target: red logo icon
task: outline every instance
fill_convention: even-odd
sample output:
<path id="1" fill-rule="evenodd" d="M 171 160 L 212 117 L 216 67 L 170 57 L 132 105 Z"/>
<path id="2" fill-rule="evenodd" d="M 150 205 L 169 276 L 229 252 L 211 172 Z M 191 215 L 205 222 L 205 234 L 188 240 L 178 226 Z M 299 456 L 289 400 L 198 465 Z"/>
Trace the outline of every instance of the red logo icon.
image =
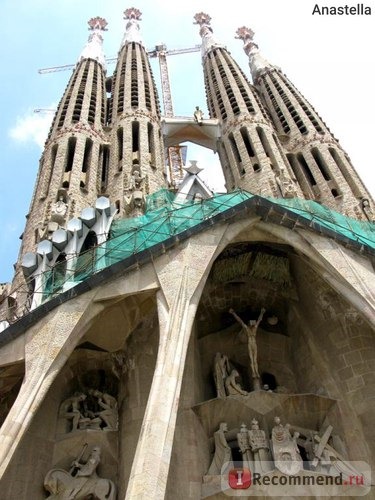
<path id="1" fill-rule="evenodd" d="M 228 478 L 229 486 L 233 489 L 248 489 L 251 485 L 251 471 L 246 468 L 234 468 L 229 471 Z"/>

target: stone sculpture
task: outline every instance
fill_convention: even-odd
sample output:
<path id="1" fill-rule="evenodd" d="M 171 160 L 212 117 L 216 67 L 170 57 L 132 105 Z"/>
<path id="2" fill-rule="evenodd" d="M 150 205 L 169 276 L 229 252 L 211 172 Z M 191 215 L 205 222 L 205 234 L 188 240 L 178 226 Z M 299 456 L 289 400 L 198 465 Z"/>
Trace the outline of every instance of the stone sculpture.
<path id="1" fill-rule="evenodd" d="M 226 423 L 221 423 L 219 428 L 214 434 L 215 451 L 213 459 L 209 469 L 207 473 L 209 475 L 220 475 L 223 465 L 231 461 L 232 460 L 231 449 L 228 444 L 225 435 L 228 430 Z"/>
<path id="2" fill-rule="evenodd" d="M 305 468 L 321 474 L 332 476 L 342 475 L 344 478 L 361 477 L 361 473 L 357 471 L 351 463 L 328 442 L 335 439 L 340 441 L 338 436 L 332 435 L 333 428 L 329 425 L 321 435 L 315 430 L 293 426 L 293 435 L 291 431 L 291 424 L 282 425 L 279 417 L 275 417 L 270 441 L 264 430 L 260 429 L 257 419 L 253 418 L 251 422 L 251 427 L 248 431 L 246 424 L 242 423 L 239 429 L 228 430 L 227 423 L 221 423 L 219 429 L 214 433 L 215 453 L 207 475 L 220 475 L 224 467 L 233 467 L 231 448 L 228 443 L 227 438 L 228 433 L 232 438 L 236 435 L 238 447 L 242 456 L 243 466 L 248 467 L 252 473 L 258 473 L 262 475 L 268 474 L 276 468 L 284 474 L 289 475 L 298 475 L 304 468 L 304 464 L 300 454 L 298 444 L 303 448 L 310 464 Z M 369 481 L 366 475 L 364 481 Z"/>
<path id="3" fill-rule="evenodd" d="M 268 439 L 267 439 L 265 431 L 260 429 L 258 421 L 254 418 L 251 423 L 251 430 L 248 431 L 250 448 L 253 454 L 254 460 L 254 472 L 264 474 L 274 469 L 273 465 L 272 460 L 270 453 Z"/>
<path id="4" fill-rule="evenodd" d="M 225 382 L 225 386 L 227 394 L 228 395 L 247 395 L 248 393 L 244 390 L 241 387 L 236 381 L 236 378 L 240 376 L 239 375 L 238 371 L 234 369 L 226 379 Z"/>
<path id="5" fill-rule="evenodd" d="M 361 203 L 362 209 L 368 221 L 373 222 L 374 220 L 374 214 L 369 201 L 367 198 L 363 198 Z"/>
<path id="6" fill-rule="evenodd" d="M 90 393 L 97 398 L 98 403 L 101 409 L 101 410 L 95 414 L 105 423 L 106 427 L 103 428 L 103 430 L 118 430 L 118 415 L 117 400 L 112 396 L 107 393 L 103 393 L 97 390 L 91 390 Z"/>
<path id="7" fill-rule="evenodd" d="M 197 124 L 202 125 L 203 117 L 203 111 L 198 107 L 200 106 L 196 106 L 194 113 L 194 119 Z"/>
<path id="8" fill-rule="evenodd" d="M 87 394 L 77 392 L 71 397 L 67 399 L 61 404 L 60 411 L 60 416 L 73 421 L 70 431 L 85 430 L 89 429 L 96 430 L 117 431 L 118 427 L 118 413 L 117 402 L 115 398 L 107 393 L 103 393 L 97 390 L 90 389 Z"/>
<path id="9" fill-rule="evenodd" d="M 285 474 L 290 475 L 296 475 L 303 467 L 303 463 L 297 444 L 297 438 L 299 437 L 299 433 L 295 432 L 292 437 L 290 433 L 290 428 L 289 424 L 283 426 L 279 417 L 274 417 L 275 425 L 272 430 L 272 441 L 273 455 L 276 467 Z"/>
<path id="10" fill-rule="evenodd" d="M 71 432 L 78 430 L 79 421 L 84 418 L 80 408 L 81 406 L 81 402 L 85 400 L 87 396 L 82 393 L 75 393 L 74 395 L 67 399 L 61 404 L 60 409 L 60 415 L 72 421 L 72 425 Z"/>
<path id="11" fill-rule="evenodd" d="M 297 192 L 295 186 L 293 182 L 288 176 L 286 169 L 282 165 L 281 167 L 280 165 L 278 174 L 276 174 L 276 181 L 280 189 L 282 196 L 287 198 L 291 198 L 297 196 Z"/>
<path id="12" fill-rule="evenodd" d="M 217 393 L 217 398 L 224 398 L 226 395 L 225 385 L 225 381 L 228 376 L 230 372 L 230 368 L 229 361 L 227 356 L 217 352 L 215 356 L 214 363 L 214 376 Z"/>
<path id="13" fill-rule="evenodd" d="M 101 450 L 99 446 L 94 446 L 86 462 L 81 462 L 83 456 L 87 447 L 86 443 L 79 457 L 73 461 L 69 472 L 63 469 L 51 469 L 46 475 L 44 482 L 44 487 L 50 494 L 48 498 L 56 500 L 84 500 L 88 498 L 95 498 L 99 500 L 115 500 L 116 494 L 116 488 L 114 484 L 111 480 L 102 478 L 98 476 L 96 471 L 101 459 Z"/>
<path id="14" fill-rule="evenodd" d="M 66 216 L 68 207 L 64 200 L 64 196 L 60 195 L 58 201 L 52 204 L 51 209 L 51 221 L 55 222 L 59 224 L 63 224 Z"/>
<path id="15" fill-rule="evenodd" d="M 237 433 L 237 438 L 238 446 L 241 452 L 243 461 L 246 462 L 247 466 L 253 469 L 253 457 L 251 452 L 251 448 L 249 440 L 249 435 L 247 427 L 245 423 L 241 423 L 241 428 L 239 433 Z"/>
<path id="16" fill-rule="evenodd" d="M 247 336 L 248 340 L 248 348 L 250 360 L 252 375 L 253 378 L 259 379 L 260 377 L 258 369 L 257 356 L 257 352 L 256 335 L 258 327 L 261 321 L 266 310 L 263 307 L 257 320 L 250 320 L 248 325 L 237 315 L 233 309 L 230 309 L 229 311 L 239 323 Z"/>

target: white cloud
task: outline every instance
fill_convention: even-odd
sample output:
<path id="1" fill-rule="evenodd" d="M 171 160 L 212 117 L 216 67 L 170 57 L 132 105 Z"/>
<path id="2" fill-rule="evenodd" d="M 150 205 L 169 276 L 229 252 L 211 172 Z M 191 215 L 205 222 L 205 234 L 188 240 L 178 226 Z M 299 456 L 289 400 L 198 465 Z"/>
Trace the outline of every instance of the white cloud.
<path id="1" fill-rule="evenodd" d="M 51 124 L 52 119 L 54 115 L 49 109 L 54 109 L 55 105 L 51 105 L 48 109 L 48 111 L 43 111 L 36 113 L 33 111 L 29 111 L 22 116 L 16 118 L 16 123 L 9 131 L 10 138 L 19 143 L 33 143 L 37 145 L 42 149 L 46 140 Z"/>

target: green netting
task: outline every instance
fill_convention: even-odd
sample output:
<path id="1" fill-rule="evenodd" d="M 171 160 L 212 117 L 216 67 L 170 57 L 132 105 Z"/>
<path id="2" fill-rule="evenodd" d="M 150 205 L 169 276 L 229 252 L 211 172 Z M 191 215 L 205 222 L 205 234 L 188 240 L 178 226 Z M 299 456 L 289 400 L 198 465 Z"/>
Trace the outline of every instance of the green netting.
<path id="1" fill-rule="evenodd" d="M 117 220 L 112 224 L 110 238 L 106 243 L 106 266 L 110 265 L 164 241 L 172 236 L 177 235 L 224 211 L 253 196 L 243 192 L 219 195 L 207 200 L 196 202 L 191 201 L 183 204 L 178 204 L 173 201 L 174 196 L 165 189 L 151 195 L 147 206 L 155 207 L 155 200 L 160 200 L 156 204 L 159 208 L 147 210 L 145 215 L 132 219 L 125 219 Z M 168 194 L 162 204 L 160 201 L 167 192 Z"/>
<path id="2" fill-rule="evenodd" d="M 210 199 L 197 202 L 191 201 L 182 205 L 174 202 L 175 195 L 165 188 L 147 197 L 145 215 L 131 219 L 122 219 L 114 221 L 111 228 L 110 237 L 105 243 L 64 264 L 66 268 L 66 274 L 61 271 L 60 264 L 47 273 L 44 280 L 45 285 L 44 294 L 48 297 L 61 290 L 64 282 L 76 283 L 82 281 L 99 271 L 153 246 L 164 242 L 171 237 L 179 235 L 184 231 L 195 227 L 204 221 L 234 208 L 243 202 L 254 199 L 257 205 L 266 210 L 273 209 L 281 214 L 287 210 L 294 216 L 290 217 L 294 220 L 304 221 L 306 225 L 318 231 L 329 230 L 336 235 L 340 235 L 350 241 L 375 249 L 375 224 L 355 220 L 333 211 L 315 202 L 299 199 L 284 199 L 264 198 L 256 197 L 244 191 L 238 190 L 228 194 L 215 195 Z"/>
<path id="3" fill-rule="evenodd" d="M 164 189 L 148 197 L 152 200 L 147 206 L 155 206 L 155 200 L 165 200 L 160 208 L 148 210 L 145 215 L 134 219 L 124 219 L 115 221 L 112 226 L 110 239 L 106 244 L 108 262 L 116 262 L 119 257 L 123 258 L 152 246 L 168 238 L 196 225 L 213 216 L 235 207 L 241 202 L 255 198 L 251 194 L 244 191 L 238 191 L 228 194 L 216 195 L 212 198 L 198 203 L 190 202 L 180 205 L 173 203 L 172 194 Z M 340 234 L 349 240 L 375 248 L 375 227 L 374 223 L 355 220 L 333 211 L 313 201 L 298 199 L 280 199 L 266 198 L 274 205 L 286 209 L 304 219 L 313 227 L 315 222 L 319 226 Z"/>
<path id="4" fill-rule="evenodd" d="M 283 207 L 307 219 L 311 222 L 315 222 L 321 226 L 340 234 L 346 238 L 374 249 L 375 247 L 375 225 L 373 222 L 361 221 L 347 217 L 324 206 L 314 201 L 295 198 L 291 199 L 279 199 L 267 198 L 271 201 L 281 207 Z"/>

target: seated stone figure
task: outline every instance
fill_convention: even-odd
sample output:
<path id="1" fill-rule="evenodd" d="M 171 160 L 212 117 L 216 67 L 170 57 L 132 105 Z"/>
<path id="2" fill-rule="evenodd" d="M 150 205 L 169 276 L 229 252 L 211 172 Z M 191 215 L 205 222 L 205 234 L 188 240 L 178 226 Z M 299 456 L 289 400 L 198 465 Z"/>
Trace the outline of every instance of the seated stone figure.
<path id="1" fill-rule="evenodd" d="M 101 478 L 97 475 L 96 470 L 100 462 L 101 456 L 101 450 L 99 446 L 93 447 L 88 459 L 85 463 L 81 463 L 81 459 L 87 445 L 85 445 L 81 457 L 73 461 L 70 471 L 68 472 L 63 469 L 51 469 L 47 474 L 44 481 L 44 487 L 50 494 L 48 498 L 56 500 L 84 500 L 89 498 L 93 498 L 101 500 L 115 500 L 116 496 L 116 488 L 114 484 L 111 480 Z"/>

